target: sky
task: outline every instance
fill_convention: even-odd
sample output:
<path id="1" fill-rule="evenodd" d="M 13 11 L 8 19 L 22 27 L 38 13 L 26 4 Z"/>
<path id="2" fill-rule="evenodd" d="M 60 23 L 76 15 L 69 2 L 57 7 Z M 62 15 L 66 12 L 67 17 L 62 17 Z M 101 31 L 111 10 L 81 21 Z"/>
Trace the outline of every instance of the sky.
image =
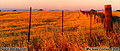
<path id="1" fill-rule="evenodd" d="M 120 0 L 0 0 L 0 9 L 29 9 L 29 7 L 32 7 L 34 9 L 77 9 L 88 10 L 92 9 L 99 10 L 104 9 L 104 5 L 106 5 L 111 4 L 112 6 L 112 10 L 115 10 L 120 9 Z"/>

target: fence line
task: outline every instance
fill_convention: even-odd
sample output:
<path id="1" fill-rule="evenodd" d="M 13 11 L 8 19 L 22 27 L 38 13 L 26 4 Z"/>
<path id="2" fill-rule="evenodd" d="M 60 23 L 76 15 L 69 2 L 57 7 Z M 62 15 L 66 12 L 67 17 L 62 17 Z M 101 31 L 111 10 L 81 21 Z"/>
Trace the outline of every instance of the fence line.
<path id="1" fill-rule="evenodd" d="M 112 23 L 112 18 L 111 5 L 105 5 L 105 25 L 106 31 L 108 31 L 110 27 L 110 30 L 114 31 L 111 29 L 113 29 L 112 25 L 111 21 Z M 92 24 L 91 25 L 92 22 L 92 17 L 94 12 L 94 18 L 96 18 L 97 12 L 92 10 L 89 11 L 91 12 L 86 12 L 79 10 L 79 14 L 80 12 L 83 13 L 85 15 L 86 13 L 87 17 L 89 13 L 90 15 L 90 36 L 91 38 L 91 34 L 92 28 L 91 30 Z M 30 40 L 30 35 L 31 21 L 31 11 L 32 7 L 30 7 L 30 13 L 29 22 L 29 26 L 28 39 L 28 43 Z M 62 37 L 63 35 L 63 18 L 64 14 L 63 16 L 64 12 L 62 9 Z M 103 13 L 102 13 L 99 15 L 102 19 L 101 18 L 102 22 L 103 24 Z M 79 15 L 80 17 L 80 14 Z M 109 19 L 111 20 L 108 20 Z M 110 25 L 110 26 L 109 27 L 109 25 Z M 115 46 L 116 46 L 116 45 L 115 44 Z M 29 48 L 28 49 L 29 51 Z"/>

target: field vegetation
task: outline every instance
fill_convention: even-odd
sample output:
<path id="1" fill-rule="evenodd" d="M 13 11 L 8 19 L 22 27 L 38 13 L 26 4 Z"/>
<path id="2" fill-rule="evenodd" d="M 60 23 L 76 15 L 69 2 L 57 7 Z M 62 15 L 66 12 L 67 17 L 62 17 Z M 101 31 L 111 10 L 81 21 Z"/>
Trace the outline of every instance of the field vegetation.
<path id="1" fill-rule="evenodd" d="M 113 11 L 113 30 L 115 32 L 111 32 L 107 35 L 104 27 L 104 23 L 102 23 L 102 20 L 100 16 L 96 16 L 95 20 L 93 14 L 92 21 L 92 30 L 91 35 L 93 36 L 90 36 L 90 15 L 86 16 L 86 13 L 85 15 L 78 11 L 64 11 L 63 24 L 63 36 L 62 33 L 62 11 L 32 11 L 31 24 L 30 42 L 29 43 L 27 42 L 28 38 L 27 37 L 29 25 L 29 11 L 1 11 L 0 14 L 0 48 L 3 47 L 27 47 L 27 43 L 30 45 L 28 45 L 31 51 L 82 51 L 84 47 L 116 47 L 114 46 L 120 47 L 120 15 L 118 11 Z M 102 11 L 99 13 L 103 12 L 104 14 L 104 11 Z"/>

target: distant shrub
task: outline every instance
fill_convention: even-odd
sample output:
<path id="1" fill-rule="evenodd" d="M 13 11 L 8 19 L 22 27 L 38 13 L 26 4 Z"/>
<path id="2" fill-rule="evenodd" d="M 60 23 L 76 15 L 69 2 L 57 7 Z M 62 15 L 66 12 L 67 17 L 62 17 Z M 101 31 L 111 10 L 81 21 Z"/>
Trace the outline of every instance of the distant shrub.
<path id="1" fill-rule="evenodd" d="M 17 10 L 13 10 L 11 11 L 15 11 Z"/>
<path id="2" fill-rule="evenodd" d="M 120 10 L 116 10 L 116 11 L 120 11 Z"/>
<path id="3" fill-rule="evenodd" d="M 43 9 L 39 9 L 38 11 L 45 11 Z"/>
<path id="4" fill-rule="evenodd" d="M 89 11 L 97 11 L 93 9 L 92 9 Z"/>
<path id="5" fill-rule="evenodd" d="M 56 10 L 51 10 L 54 11 Z"/>

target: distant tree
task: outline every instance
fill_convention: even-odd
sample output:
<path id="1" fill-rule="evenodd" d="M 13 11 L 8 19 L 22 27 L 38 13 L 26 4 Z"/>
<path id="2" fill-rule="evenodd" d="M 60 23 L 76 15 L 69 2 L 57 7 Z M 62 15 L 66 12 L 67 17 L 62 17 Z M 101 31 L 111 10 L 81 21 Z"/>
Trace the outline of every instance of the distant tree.
<path id="1" fill-rule="evenodd" d="M 13 10 L 11 11 L 15 11 L 17 10 Z"/>
<path id="2" fill-rule="evenodd" d="M 0 11 L 1 13 L 1 9 Z"/>
<path id="3" fill-rule="evenodd" d="M 39 9 L 38 11 L 45 11 L 43 9 Z"/>
<path id="4" fill-rule="evenodd" d="M 116 10 L 116 11 L 120 11 L 120 10 Z"/>
<path id="5" fill-rule="evenodd" d="M 97 10 L 91 9 L 91 11 L 95 11 Z"/>
<path id="6" fill-rule="evenodd" d="M 51 10 L 54 11 L 56 10 Z"/>

